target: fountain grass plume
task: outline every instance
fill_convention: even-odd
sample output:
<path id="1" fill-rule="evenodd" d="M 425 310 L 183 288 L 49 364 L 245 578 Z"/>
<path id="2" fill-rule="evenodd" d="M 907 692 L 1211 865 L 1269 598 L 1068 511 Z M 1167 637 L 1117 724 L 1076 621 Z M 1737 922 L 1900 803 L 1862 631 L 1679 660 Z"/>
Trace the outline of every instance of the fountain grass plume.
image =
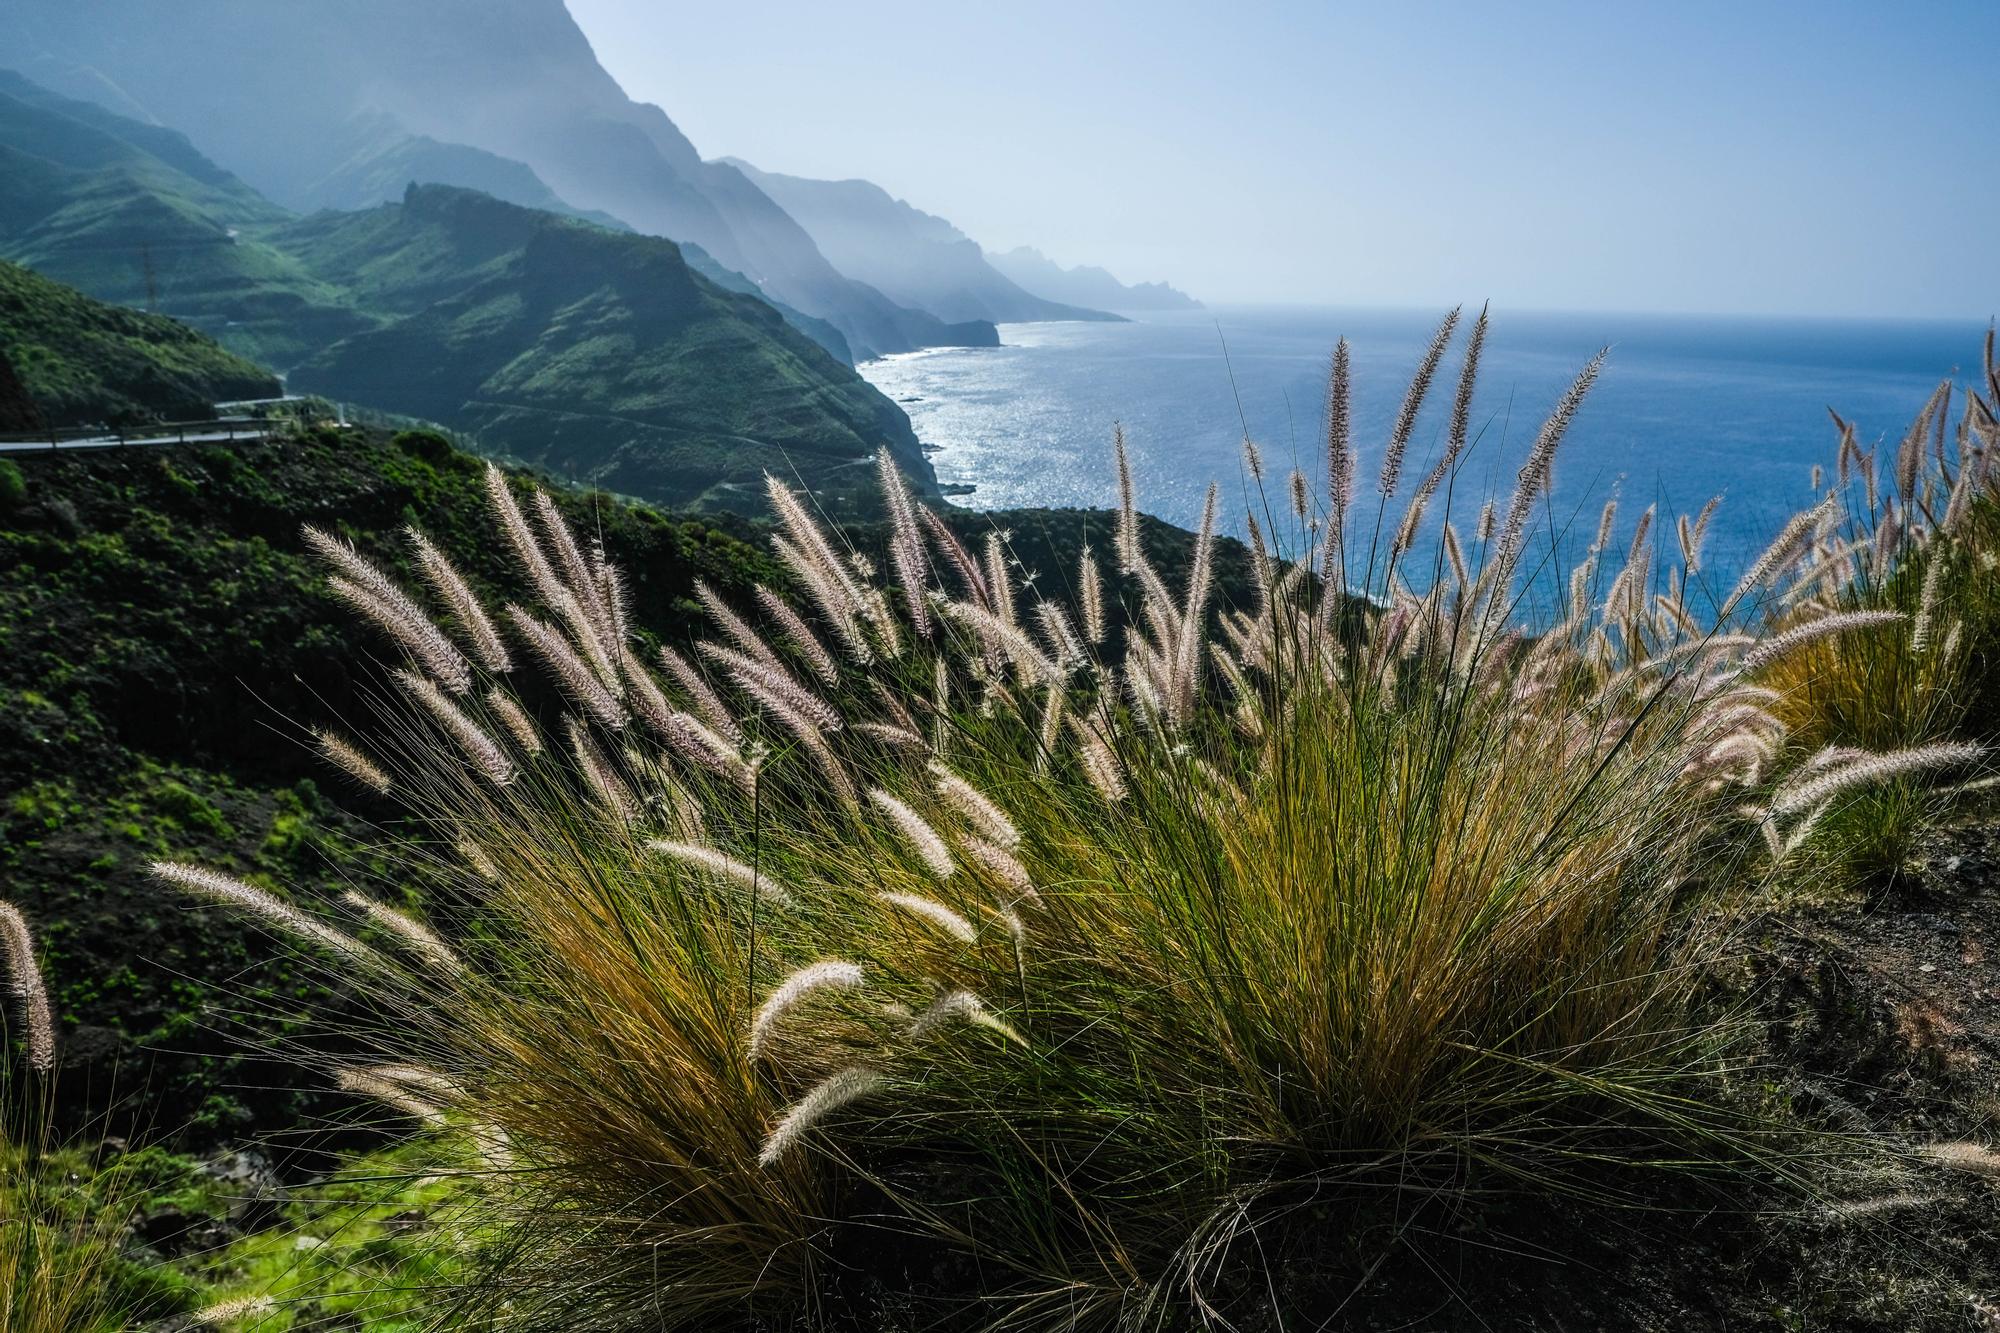
<path id="1" fill-rule="evenodd" d="M 747 1048 L 749 1059 L 756 1061 L 775 1027 L 794 1009 L 807 999 L 825 992 L 859 989 L 865 981 L 860 966 L 840 960 L 823 960 L 798 969 L 785 978 L 758 1008 L 752 1020 Z"/>
<path id="2" fill-rule="evenodd" d="M 1546 419 L 1518 475 L 1497 540 L 1499 544 L 1492 564 L 1500 573 L 1495 585 L 1503 586 L 1510 581 L 1522 554 L 1530 516 L 1551 482 L 1553 462 L 1562 441 L 1608 356 L 1608 349 L 1601 349 L 1582 369 Z"/>
<path id="3" fill-rule="evenodd" d="M 768 667 L 783 669 L 776 653 L 764 640 L 705 580 L 697 579 L 694 585 L 697 596 L 709 616 L 743 655 Z"/>
<path id="4" fill-rule="evenodd" d="M 544 746 L 535 724 L 512 696 L 496 687 L 487 692 L 486 703 L 501 723 L 503 728 L 523 752 L 531 756 L 542 753 Z"/>
<path id="5" fill-rule="evenodd" d="M 356 745 L 329 729 L 315 728 L 312 733 L 324 758 L 363 786 L 384 795 L 392 786 L 389 776 L 375 762 L 359 750 Z"/>
<path id="6" fill-rule="evenodd" d="M 27 1064 L 31 1069 L 45 1074 L 53 1070 L 55 1062 L 55 1031 L 52 1011 L 36 955 L 33 937 L 24 915 L 12 903 L 0 902 L 0 963 L 20 1026 Z"/>
<path id="7" fill-rule="evenodd" d="M 428 713 L 453 740 L 475 771 L 496 787 L 503 787 L 515 780 L 517 769 L 502 747 L 477 723 L 455 704 L 430 679 L 399 668 L 393 675 L 397 684 Z"/>
<path id="8" fill-rule="evenodd" d="M 606 685 L 602 676 L 577 653 L 565 636 L 518 604 L 509 603 L 505 608 L 506 616 L 572 701 L 608 728 L 618 729 L 626 725 L 627 715 L 624 706 Z"/>
<path id="9" fill-rule="evenodd" d="M 1010 558 L 1003 535 L 998 530 L 989 530 L 986 536 L 984 550 L 986 592 L 991 614 L 1006 625 L 1018 627 L 1013 581 L 1009 567 Z"/>
<path id="10" fill-rule="evenodd" d="M 710 729 L 729 740 L 732 746 L 741 744 L 743 737 L 738 721 L 700 672 L 679 653 L 670 647 L 662 646 L 659 651 L 659 660 L 692 703 L 695 712 Z"/>
<path id="11" fill-rule="evenodd" d="M 759 584 L 755 592 L 760 607 L 781 636 L 803 658 L 814 675 L 827 687 L 835 687 L 840 683 L 841 677 L 838 663 L 803 619 L 780 597 L 768 587 Z"/>
<path id="12" fill-rule="evenodd" d="M 955 1021 L 996 1032 L 1018 1045 L 1025 1047 L 1029 1044 L 1019 1031 L 991 1011 L 979 996 L 967 990 L 954 990 L 942 996 L 912 1022 L 909 1033 L 912 1040 L 919 1040 L 935 1033 Z"/>
<path id="13" fill-rule="evenodd" d="M 182 862 L 153 861 L 148 868 L 154 877 L 195 897 L 243 910 L 293 937 L 344 958 L 380 970 L 389 967 L 379 954 L 358 940 L 328 926 L 269 893 L 230 876 Z"/>
<path id="14" fill-rule="evenodd" d="M 457 978 L 465 973 L 464 961 L 439 935 L 409 914 L 353 890 L 346 890 L 341 899 L 354 909 L 363 913 L 370 922 L 391 935 L 429 968 L 447 978 Z"/>
<path id="15" fill-rule="evenodd" d="M 945 842 L 922 816 L 898 798 L 879 787 L 873 787 L 867 793 L 870 802 L 887 815 L 903 839 L 915 852 L 933 876 L 941 882 L 950 879 L 955 869 L 955 863 Z"/>
<path id="16" fill-rule="evenodd" d="M 784 1112 L 759 1152 L 759 1164 L 767 1167 L 776 1163 L 809 1131 L 823 1119 L 842 1108 L 880 1090 L 886 1082 L 877 1071 L 858 1066 L 830 1075 Z"/>
<path id="17" fill-rule="evenodd" d="M 1773 636 L 1763 639 L 1743 655 L 1739 669 L 1746 673 L 1754 673 L 1778 661 L 1788 654 L 1832 635 L 1904 623 L 1909 618 L 1899 611 L 1879 609 L 1824 614 L 1792 626 Z"/>
<path id="18" fill-rule="evenodd" d="M 390 636 L 447 689 L 462 694 L 472 686 L 471 665 L 415 603 L 380 572 L 341 541 L 308 526 L 305 530 L 308 543 L 340 572 L 328 577 L 327 586 L 343 601 Z"/>
<path id="19" fill-rule="evenodd" d="M 511 657 L 481 602 L 452 562 L 416 526 L 408 526 L 405 533 L 426 580 L 463 630 L 480 665 L 491 673 L 506 673 L 512 669 Z"/>
<path id="20" fill-rule="evenodd" d="M 680 863 L 751 889 L 756 895 L 781 905 L 791 902 L 794 896 L 789 888 L 771 875 L 709 847 L 697 844 L 656 839 L 645 844 L 648 850 Z"/>
<path id="21" fill-rule="evenodd" d="M 387 1078 L 371 1069 L 353 1068 L 339 1070 L 334 1081 L 342 1090 L 370 1098 L 435 1128 L 442 1127 L 448 1122 L 442 1108 L 413 1092 L 398 1081 Z"/>
<path id="22" fill-rule="evenodd" d="M 1085 545 L 1079 553 L 1078 585 L 1083 628 L 1088 642 L 1094 647 L 1103 645 L 1106 626 L 1102 575 L 1097 561 L 1089 546 Z"/>
<path id="23" fill-rule="evenodd" d="M 535 594 L 550 606 L 555 606 L 564 590 L 517 502 L 505 474 L 494 464 L 488 463 L 484 479 L 489 503 L 503 538 L 526 574 Z"/>
<path id="24" fill-rule="evenodd" d="M 571 530 L 547 492 L 537 488 L 534 494 L 537 515 L 549 544 L 555 551 L 569 598 L 574 601 L 580 620 L 590 631 L 590 642 L 598 651 L 592 655 L 608 660 L 615 657 L 621 645 L 620 635 L 604 597 L 600 580 L 586 560 Z"/>
<path id="25" fill-rule="evenodd" d="M 1010 850 L 1018 848 L 1021 840 L 1019 831 L 1001 808 L 972 784 L 939 762 L 933 761 L 929 767 L 936 788 L 945 801 L 967 818 L 993 843 Z"/>
<path id="26" fill-rule="evenodd" d="M 1409 383 L 1385 448 L 1378 484 L 1379 492 L 1385 500 L 1397 492 L 1405 454 L 1419 414 L 1437 370 L 1461 316 L 1462 307 L 1455 307 L 1446 315 L 1432 335 L 1417 369 Z"/>
<path id="27" fill-rule="evenodd" d="M 955 533 L 935 511 L 926 506 L 918 506 L 917 513 L 935 545 L 944 555 L 963 585 L 967 596 L 983 606 L 990 606 L 983 573 L 976 558 Z"/>
<path id="28" fill-rule="evenodd" d="M 714 660 L 738 687 L 758 698 L 781 700 L 788 709 L 811 720 L 816 728 L 824 732 L 839 731 L 844 724 L 840 714 L 828 703 L 793 677 L 776 661 L 748 655 L 714 643 L 704 642 L 697 645 L 698 651 Z"/>
<path id="29" fill-rule="evenodd" d="M 883 892 L 876 895 L 879 901 L 926 924 L 933 929 L 965 944 L 976 943 L 978 931 L 964 915 L 933 899 L 919 894 L 904 892 Z"/>
<path id="30" fill-rule="evenodd" d="M 1961 768 L 1981 762 L 1988 752 L 1986 747 L 1972 742 L 1941 741 L 1882 754 L 1873 754 L 1824 771 L 1799 784 L 1780 788 L 1772 802 L 1773 812 L 1780 815 L 1797 814 L 1843 793 L 1898 778 L 1942 769 Z"/>
<path id="31" fill-rule="evenodd" d="M 1341 558 L 1339 548 L 1348 509 L 1353 499 L 1354 479 L 1358 464 L 1353 441 L 1351 350 L 1344 336 L 1335 344 L 1329 375 L 1327 422 L 1328 507 L 1331 531 L 1326 548 L 1326 564 L 1323 574 L 1330 574 Z"/>
<path id="32" fill-rule="evenodd" d="M 911 497 L 897 465 L 888 450 L 882 449 L 876 455 L 878 479 L 892 524 L 890 557 L 905 597 L 905 609 L 918 636 L 928 640 L 932 630 L 927 602 L 929 581 L 923 542 Z"/>

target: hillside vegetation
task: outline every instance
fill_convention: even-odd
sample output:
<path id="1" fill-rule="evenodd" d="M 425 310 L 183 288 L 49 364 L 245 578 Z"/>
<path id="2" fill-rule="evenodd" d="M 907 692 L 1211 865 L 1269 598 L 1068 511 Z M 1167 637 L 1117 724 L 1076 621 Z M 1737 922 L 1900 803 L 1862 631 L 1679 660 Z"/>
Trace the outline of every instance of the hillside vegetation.
<path id="1" fill-rule="evenodd" d="M 611 232 L 448 187 L 413 187 L 402 202 L 362 214 L 319 214 L 284 231 L 280 239 L 307 264 L 376 309 L 407 314 L 374 331 L 349 337 L 301 363 L 291 375 L 295 387 L 452 424 L 475 434 L 488 446 L 583 482 L 681 507 L 744 509 L 756 505 L 758 477 L 766 470 L 797 478 L 817 491 L 848 489 L 876 449 L 886 449 L 919 476 L 930 474 L 904 413 L 756 297 L 724 291 L 690 268 L 672 241 Z"/>
<path id="2" fill-rule="evenodd" d="M 207 417 L 216 402 L 276 396 L 280 387 L 275 377 L 172 319 L 100 302 L 12 263 L 0 261 L 0 357 L 10 364 L 41 425 L 63 426 L 94 422 L 118 425 L 158 419 L 191 420 Z"/>
<path id="3" fill-rule="evenodd" d="M 282 252 L 255 238 L 256 229 L 281 222 L 287 214 L 205 158 L 178 134 L 111 114 L 94 105 L 56 96 L 8 70 L 0 74 L 0 255 L 107 301 L 169 314 L 226 341 L 235 352 L 281 369 L 307 350 L 371 323 L 338 292 L 310 276 Z"/>
<path id="4" fill-rule="evenodd" d="M 77 1127 L 115 1101 L 114 1128 L 200 1145 L 278 1129 L 348 1100 L 304 1093 L 299 1071 L 258 1060 L 257 1016 L 234 1014 L 232 987 L 251 987 L 278 1034 L 294 1032 L 310 997 L 338 1004 L 338 993 L 286 964 L 262 961 L 250 935 L 223 917 L 190 915 L 143 878 L 143 862 L 154 855 L 195 857 L 332 891 L 345 878 L 376 865 L 390 807 L 363 800 L 346 814 L 337 798 L 355 793 L 313 753 L 300 719 L 355 714 L 380 686 L 388 643 L 354 635 L 337 603 L 318 587 L 299 533 L 303 524 L 351 525 L 372 557 L 407 574 L 414 570 L 400 528 L 418 524 L 483 590 L 504 587 L 509 566 L 484 533 L 484 464 L 435 434 L 313 427 L 264 442 L 0 457 L 0 872 L 12 900 L 41 924 L 59 1017 L 71 1028 L 61 1102 L 62 1123 Z M 159 384 L 206 398 L 270 386 L 260 373 L 170 320 L 106 306 L 14 267 L 0 264 L 0 329 L 34 331 L 29 363 L 70 396 L 53 400 L 87 421 L 160 406 Z M 783 582 L 755 527 L 742 519 L 677 517 L 607 496 L 554 488 L 557 507 L 622 565 L 633 615 L 666 642 L 686 641 L 701 618 L 696 581 L 743 601 L 755 582 Z M 1020 558 L 1052 572 L 1061 549 L 1110 536 L 1105 515 L 1033 513 L 952 518 L 968 534 L 1011 522 Z M 1154 524 L 1148 534 L 1170 566 L 1187 559 L 1188 536 Z M 1248 575 L 1239 549 L 1222 552 L 1224 586 L 1242 591 Z M 535 228 L 554 220 L 509 209 L 500 220 Z M 863 547 L 884 558 L 883 533 L 861 528 Z M 483 217 L 492 202 L 445 191 Z M 220 370 L 165 378 L 184 365 Z"/>

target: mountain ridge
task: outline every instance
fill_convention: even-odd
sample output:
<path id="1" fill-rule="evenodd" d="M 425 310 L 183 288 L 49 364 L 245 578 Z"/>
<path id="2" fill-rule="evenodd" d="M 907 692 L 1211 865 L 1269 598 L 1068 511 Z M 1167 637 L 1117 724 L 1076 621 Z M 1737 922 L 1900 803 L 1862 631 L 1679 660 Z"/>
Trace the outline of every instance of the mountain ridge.
<path id="1" fill-rule="evenodd" d="M 254 234 L 288 215 L 200 153 L 183 137 L 53 94 L 11 71 L 0 70 L 0 236 L 0 255 L 112 303 L 156 309 L 225 340 L 239 353 L 280 367 L 312 348 L 365 326 L 367 318 Z"/>
<path id="2" fill-rule="evenodd" d="M 1010 251 L 987 254 L 989 264 L 1025 289 L 1047 298 L 1101 305 L 1108 309 L 1140 311 L 1202 309 L 1202 303 L 1164 282 L 1122 283 L 1103 267 L 1086 265 L 1064 268 L 1033 247 L 1019 246 Z"/>
<path id="3" fill-rule="evenodd" d="M 997 323 L 1064 320 L 1119 321 L 1120 316 L 1074 304 L 1049 300 L 1025 290 L 990 264 L 979 246 L 948 220 L 921 210 L 865 179 L 820 180 L 764 171 L 741 159 L 726 158 L 721 160 L 744 174 L 805 228 L 819 248 L 840 270 L 885 292 L 891 299 L 931 310 L 948 319 L 982 319 Z"/>
<path id="4" fill-rule="evenodd" d="M 935 478 L 903 413 L 760 298 L 719 287 L 693 268 L 672 240 L 610 231 L 449 186 L 411 186 L 402 202 L 359 213 L 313 215 L 281 234 L 304 264 L 392 316 L 381 327 L 337 341 L 294 368 L 290 382 L 300 390 L 363 400 L 395 412 L 447 422 L 516 457 L 618 491 L 669 505 L 753 509 L 762 504 L 759 477 L 767 469 L 821 488 L 884 448 L 923 492 L 935 493 Z"/>

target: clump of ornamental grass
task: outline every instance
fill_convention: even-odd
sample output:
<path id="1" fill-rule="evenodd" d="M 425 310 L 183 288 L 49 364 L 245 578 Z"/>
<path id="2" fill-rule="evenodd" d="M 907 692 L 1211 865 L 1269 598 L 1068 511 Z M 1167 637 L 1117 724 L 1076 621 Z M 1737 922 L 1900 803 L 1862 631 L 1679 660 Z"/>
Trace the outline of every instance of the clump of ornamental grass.
<path id="1" fill-rule="evenodd" d="M 627 625 L 615 570 L 570 534 L 553 505 L 488 474 L 496 526 L 523 573 L 515 601 L 490 616 L 434 550 L 424 570 L 458 637 L 340 538 L 313 536 L 349 601 L 411 659 L 377 736 L 326 753 L 435 830 L 408 852 L 456 868 L 458 934 L 360 909 L 338 924 L 188 866 L 160 872 L 210 902 L 234 903 L 373 982 L 384 1012 L 374 1070 L 347 1069 L 348 1086 L 475 1134 L 491 1161 L 499 1258 L 461 1304 L 495 1327 L 686 1327 L 812 1319 L 854 1278 L 995 1324 L 1129 1328 L 1214 1314 L 1258 1259 L 1319 1243 L 1364 1204 L 1557 1189 L 1623 1199 L 1631 1170 L 1743 1169 L 1760 1138 L 1723 1108 L 1728 1035 L 1696 1012 L 1691 995 L 1714 940 L 1688 908 L 1697 891 L 1818 808 L 1783 806 L 1787 724 L 1753 676 L 1801 647 L 1735 629 L 1789 560 L 1793 531 L 1705 618 L 1685 601 L 1710 509 L 1682 523 L 1678 565 L 1650 511 L 1614 543 L 1609 511 L 1552 617 L 1530 618 L 1522 591 L 1550 577 L 1552 467 L 1602 358 L 1559 399 L 1521 463 L 1515 489 L 1462 527 L 1452 491 L 1475 445 L 1483 312 L 1463 340 L 1455 393 L 1435 450 L 1413 456 L 1417 425 L 1458 332 L 1455 312 L 1426 349 L 1372 479 L 1360 475 L 1347 344 L 1334 352 L 1324 495 L 1297 476 L 1247 514 L 1257 594 L 1247 607 L 1215 604 L 1216 491 L 1182 570 L 1159 569 L 1140 543 L 1136 477 L 1115 441 L 1122 504 L 1113 551 L 1079 553 L 1073 603 L 1035 594 L 996 533 L 976 551 L 919 502 L 885 456 L 879 469 L 893 531 L 885 578 L 774 478 L 775 544 L 792 582 L 740 607 L 703 588 L 719 637 L 682 653 Z M 559 692 L 539 713 L 510 679 L 529 670 Z"/>
<path id="2" fill-rule="evenodd" d="M 30 925 L 16 907 L 0 901 L 0 1086 L 0 1333 L 113 1333 L 128 1326 L 129 1304 L 118 1285 L 125 1231 L 132 1209 L 126 1200 L 98 1198 L 80 1186 L 72 1155 L 52 1156 L 47 1138 L 52 1080 L 57 1064 L 57 1035 Z"/>
<path id="3" fill-rule="evenodd" d="M 1783 719 L 1805 779 L 1828 791 L 1804 843 L 1793 834 L 1795 861 L 1816 882 L 1844 887 L 1895 882 L 1921 836 L 1985 787 L 1965 780 L 1965 745 L 1989 743 L 2000 735 L 2000 474 L 1992 463 L 2000 444 L 2000 371 L 1988 333 L 1981 386 L 1964 389 L 1956 415 L 1952 383 L 1942 382 L 1898 440 L 1864 448 L 1854 425 L 1840 418 L 1833 494 L 1839 502 L 1796 543 L 1786 572 L 1791 590 L 1768 611 L 1772 636 L 1810 640 L 1758 669 L 1757 679 L 1776 693 L 1771 710 Z M 1830 774 L 1864 772 L 1888 752 L 1904 756 L 1895 772 L 1843 785 Z M 1870 621 L 1838 634 L 1816 635 L 1813 627 L 1841 621 Z"/>

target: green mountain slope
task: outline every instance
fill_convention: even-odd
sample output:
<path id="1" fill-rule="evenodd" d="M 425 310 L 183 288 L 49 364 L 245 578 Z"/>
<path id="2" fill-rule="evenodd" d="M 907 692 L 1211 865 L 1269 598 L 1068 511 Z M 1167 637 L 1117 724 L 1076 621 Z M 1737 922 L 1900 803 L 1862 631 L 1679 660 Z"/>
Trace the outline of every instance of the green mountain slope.
<path id="1" fill-rule="evenodd" d="M 171 319 L 102 303 L 11 263 L 0 261 L 0 357 L 12 367 L 43 425 L 57 426 L 99 421 L 118 424 L 156 418 L 187 419 L 205 416 L 216 401 L 273 396 L 280 390 L 275 377 Z"/>
<path id="2" fill-rule="evenodd" d="M 677 507 L 754 505 L 764 467 L 834 490 L 866 493 L 864 459 L 886 445 L 925 489 L 933 476 L 904 414 L 849 367 L 841 332 L 796 310 L 777 310 L 747 278 L 662 239 L 614 230 L 446 186 L 412 186 L 401 203 L 359 211 L 288 215 L 167 131 L 73 104 L 14 76 L 0 76 L 0 252 L 122 305 L 160 304 L 247 356 L 296 372 L 297 388 L 447 423 L 521 458 Z"/>
<path id="3" fill-rule="evenodd" d="M 196 152 L 181 136 L 56 96 L 13 74 L 0 73 L 0 255 L 107 300 L 169 313 L 267 364 L 283 366 L 311 349 L 373 323 L 345 303 L 341 293 L 310 277 L 293 260 L 256 237 L 257 230 L 283 222 L 286 214 Z"/>
<path id="4" fill-rule="evenodd" d="M 694 242 L 774 298 L 838 327 L 858 357 L 933 345 L 992 345 L 998 334 L 985 322 L 955 324 L 896 302 L 831 265 L 802 227 L 731 165 L 705 161 L 661 107 L 632 101 L 599 62 L 562 0 L 321 0 L 280 4 L 267 0 L 91 0 L 11 0 L 0 8 L 0 52 L 41 80 L 78 96 L 128 99 L 190 133 L 222 162 L 281 203 L 304 208 L 323 201 L 312 192 L 338 167 L 353 118 L 364 112 L 390 117 L 403 132 L 525 163 L 554 193 L 578 208 L 604 211 L 649 234 Z M 218 52 L 254 53 L 222 68 Z"/>
<path id="5" fill-rule="evenodd" d="M 722 265 L 700 247 L 690 242 L 679 242 L 683 257 L 690 267 L 725 290 L 758 296 L 772 304 L 791 325 L 820 345 L 838 360 L 851 366 L 855 361 L 850 344 L 838 328 L 826 321 L 806 314 L 787 304 L 772 297 L 741 274 Z"/>
<path id="6" fill-rule="evenodd" d="M 886 446 L 927 490 L 932 476 L 902 412 L 756 297 L 726 291 L 692 270 L 671 241 L 607 231 L 447 187 L 413 187 L 402 204 L 356 214 L 321 214 L 278 235 L 317 274 L 352 291 L 363 304 L 405 315 L 382 329 L 350 337 L 295 367 L 293 386 L 449 423 L 523 459 L 623 492 L 675 506 L 761 507 L 759 476 L 766 468 L 818 488 L 857 481 L 869 455 Z"/>
<path id="7" fill-rule="evenodd" d="M 932 475 L 902 412 L 852 371 L 843 335 L 821 320 L 772 305 L 752 283 L 701 253 L 685 257 L 673 243 L 505 203 L 471 190 L 412 186 L 403 202 L 358 212 L 293 217 L 209 162 L 177 135 L 52 95 L 13 75 L 0 78 L 0 254 L 119 304 L 165 308 L 238 352 L 298 374 L 296 387 L 473 431 L 494 448 L 664 504 L 729 507 L 755 503 L 757 478 L 765 467 L 838 491 L 865 492 L 866 470 L 853 466 L 886 446 L 925 489 Z"/>

